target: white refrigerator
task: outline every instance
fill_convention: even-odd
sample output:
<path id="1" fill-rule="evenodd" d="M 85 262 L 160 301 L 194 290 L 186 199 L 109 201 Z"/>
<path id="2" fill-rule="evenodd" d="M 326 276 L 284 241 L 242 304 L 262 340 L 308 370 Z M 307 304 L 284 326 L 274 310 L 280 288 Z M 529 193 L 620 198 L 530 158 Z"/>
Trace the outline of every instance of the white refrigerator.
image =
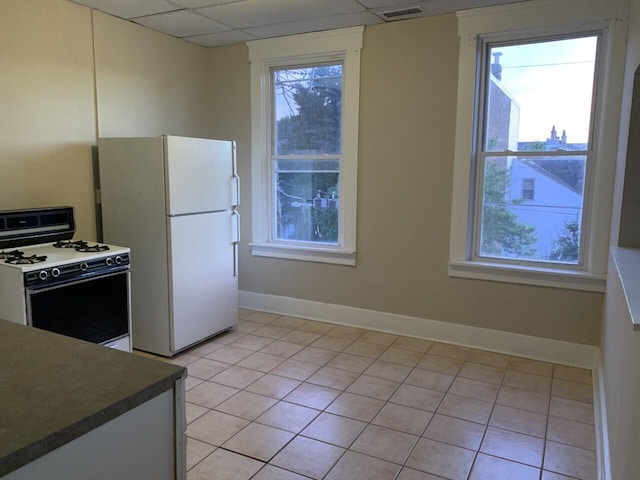
<path id="1" fill-rule="evenodd" d="M 131 247 L 131 288 L 132 340 L 133 348 L 165 356 L 171 356 L 237 324 L 238 302 L 237 268 L 238 264 L 239 218 L 236 208 L 239 203 L 239 187 L 234 142 L 165 135 L 147 138 L 100 138 L 98 146 L 100 195 L 102 214 L 103 242 Z"/>

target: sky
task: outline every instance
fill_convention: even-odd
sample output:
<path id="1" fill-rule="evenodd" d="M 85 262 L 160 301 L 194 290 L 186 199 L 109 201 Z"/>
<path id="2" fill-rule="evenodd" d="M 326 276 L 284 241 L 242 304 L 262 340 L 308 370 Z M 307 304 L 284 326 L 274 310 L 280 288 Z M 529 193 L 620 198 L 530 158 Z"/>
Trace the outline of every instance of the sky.
<path id="1" fill-rule="evenodd" d="M 555 125 L 558 135 L 566 130 L 568 143 L 587 143 L 588 139 L 597 41 L 596 36 L 582 38 L 558 40 L 525 45 L 493 46 L 489 53 L 501 52 L 500 63 L 503 67 L 501 83 L 520 105 L 520 118 L 519 141 L 545 141 L 550 135 L 551 128 Z"/>

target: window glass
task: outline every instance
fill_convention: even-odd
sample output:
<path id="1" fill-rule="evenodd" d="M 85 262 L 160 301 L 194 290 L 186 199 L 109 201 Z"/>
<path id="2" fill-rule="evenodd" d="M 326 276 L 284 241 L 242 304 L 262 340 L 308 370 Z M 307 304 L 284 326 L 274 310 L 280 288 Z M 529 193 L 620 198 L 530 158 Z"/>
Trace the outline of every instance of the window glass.
<path id="1" fill-rule="evenodd" d="M 504 45 L 488 44 L 485 85 L 483 150 L 478 159 L 481 186 L 476 213 L 479 218 L 476 251 L 478 256 L 541 262 L 557 262 L 576 264 L 581 262 L 581 234 L 583 215 L 586 166 L 591 154 L 590 137 L 598 36 L 591 35 L 585 37 Z"/>

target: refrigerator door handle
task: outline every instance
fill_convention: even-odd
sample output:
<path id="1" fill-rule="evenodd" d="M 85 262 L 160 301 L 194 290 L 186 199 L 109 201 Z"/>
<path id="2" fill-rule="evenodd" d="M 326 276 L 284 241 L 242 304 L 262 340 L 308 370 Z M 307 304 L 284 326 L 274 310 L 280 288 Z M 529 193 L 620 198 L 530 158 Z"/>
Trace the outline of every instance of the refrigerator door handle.
<path id="1" fill-rule="evenodd" d="M 234 174 L 231 178 L 232 183 L 231 190 L 231 207 L 235 207 L 239 206 L 239 196 L 240 182 L 240 178 L 236 175 Z"/>
<path id="2" fill-rule="evenodd" d="M 232 234 L 233 252 L 234 276 L 237 277 L 238 275 L 238 259 L 239 253 L 240 231 L 240 217 L 237 211 L 233 210 L 231 220 L 232 218 Z"/>

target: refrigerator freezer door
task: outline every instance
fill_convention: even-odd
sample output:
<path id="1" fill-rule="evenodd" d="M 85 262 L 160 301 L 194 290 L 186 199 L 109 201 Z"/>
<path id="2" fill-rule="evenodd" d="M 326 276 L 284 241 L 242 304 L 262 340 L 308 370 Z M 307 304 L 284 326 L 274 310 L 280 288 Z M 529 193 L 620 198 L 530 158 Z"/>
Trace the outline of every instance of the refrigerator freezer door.
<path id="1" fill-rule="evenodd" d="M 205 212 L 220 211 L 229 209 L 235 201 L 233 142 L 216 140 L 169 136 L 165 136 L 166 174 L 166 213 L 171 216 Z"/>
<path id="2" fill-rule="evenodd" d="M 237 324 L 238 292 L 237 278 L 234 274 L 234 248 L 231 228 L 232 222 L 232 211 L 228 211 L 167 218 L 170 243 L 170 262 L 172 273 L 171 317 L 172 349 L 175 352 Z"/>

